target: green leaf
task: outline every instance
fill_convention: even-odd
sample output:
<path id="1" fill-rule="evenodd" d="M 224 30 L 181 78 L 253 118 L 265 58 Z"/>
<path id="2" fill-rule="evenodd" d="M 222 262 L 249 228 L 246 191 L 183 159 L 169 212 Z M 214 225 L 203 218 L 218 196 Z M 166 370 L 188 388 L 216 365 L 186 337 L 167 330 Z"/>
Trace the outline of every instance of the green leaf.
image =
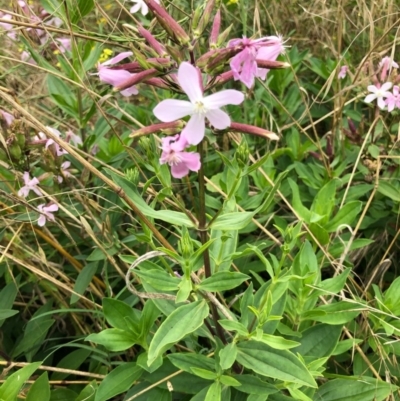
<path id="1" fill-rule="evenodd" d="M 94 8 L 94 0 L 73 0 L 72 6 L 71 19 L 72 23 L 76 24 Z"/>
<path id="2" fill-rule="evenodd" d="M 352 320 L 360 314 L 366 308 L 360 305 L 351 303 L 344 301 L 341 301 L 330 304 L 321 306 L 315 309 L 308 311 L 301 315 L 301 320 L 315 320 L 320 322 L 329 324 L 334 325 L 339 325 L 347 323 Z"/>
<path id="3" fill-rule="evenodd" d="M 135 381 L 139 379 L 142 374 L 143 369 L 136 365 L 136 363 L 128 362 L 129 363 L 124 363 L 113 370 L 104 378 L 99 387 L 95 397 L 95 401 L 106 401 L 111 399 L 111 398 L 128 390 L 133 386 Z"/>
<path id="4" fill-rule="evenodd" d="M 386 181 L 383 180 L 379 180 L 379 184 L 377 189 L 379 193 L 391 199 L 396 202 L 400 202 L 400 192 L 399 188 Z"/>
<path id="5" fill-rule="evenodd" d="M 26 397 L 26 401 L 49 401 L 50 399 L 50 387 L 48 378 L 48 374 L 49 373 L 45 372 L 38 378 L 35 381 L 32 385 Z"/>
<path id="6" fill-rule="evenodd" d="M 300 341 L 301 344 L 296 348 L 291 351 L 298 353 L 303 357 L 308 356 L 312 357 L 314 359 L 330 356 L 334 350 L 339 340 L 342 329 L 342 326 L 333 326 L 325 324 L 317 324 L 307 329 L 303 332 Z"/>
<path id="7" fill-rule="evenodd" d="M 94 380 L 88 384 L 79 394 L 75 401 L 95 401 L 95 395 L 97 391 L 98 387 L 97 382 Z"/>
<path id="8" fill-rule="evenodd" d="M 236 359 L 237 353 L 237 349 L 236 344 L 232 342 L 224 347 L 219 353 L 220 363 L 221 368 L 224 370 L 230 369 Z"/>
<path id="9" fill-rule="evenodd" d="M 210 387 L 208 391 L 206 396 L 205 401 L 221 401 L 221 386 L 219 382 L 214 382 Z"/>
<path id="10" fill-rule="evenodd" d="M 1 290 L 0 295 L 0 309 L 3 310 L 11 310 L 12 307 L 16 296 L 17 294 L 17 287 L 16 282 L 12 281 L 9 283 Z M 0 319 L 0 327 L 3 325 L 4 321 L 3 319 Z"/>
<path id="11" fill-rule="evenodd" d="M 84 361 L 88 358 L 92 351 L 89 349 L 82 348 L 84 349 L 78 349 L 73 351 L 67 355 L 57 364 L 57 368 L 64 369 L 77 370 Z M 55 372 L 51 376 L 51 380 L 63 380 L 70 375 L 69 373 Z"/>
<path id="12" fill-rule="evenodd" d="M 115 352 L 127 350 L 131 347 L 137 342 L 137 338 L 132 333 L 119 329 L 114 328 L 110 329 L 106 329 L 99 333 L 95 333 L 91 334 L 85 338 L 85 341 L 90 341 L 99 344 L 104 345 L 108 349 Z"/>
<path id="13" fill-rule="evenodd" d="M 238 350 L 237 361 L 241 364 L 257 373 L 270 378 L 285 381 L 316 388 L 317 385 L 313 377 L 304 365 L 294 354 L 287 350 L 277 350 L 261 342 L 255 341 L 250 341 L 237 344 Z"/>
<path id="14" fill-rule="evenodd" d="M 192 282 L 190 278 L 183 277 L 179 284 L 179 290 L 176 296 L 176 301 L 174 301 L 178 304 L 179 303 L 185 302 L 189 297 L 192 290 Z"/>
<path id="15" fill-rule="evenodd" d="M 328 220 L 332 212 L 335 203 L 336 181 L 334 180 L 330 180 L 320 189 L 313 202 L 311 208 L 311 212 L 312 212 L 325 217 L 320 221 L 320 225 L 324 225 Z"/>
<path id="16" fill-rule="evenodd" d="M 12 374 L 6 380 L 0 387 L 0 400 L 5 401 L 15 401 L 17 397 L 19 392 L 26 380 L 41 366 L 42 362 L 36 362 L 25 366 Z"/>
<path id="17" fill-rule="evenodd" d="M 238 230 L 242 229 L 248 225 L 255 214 L 251 212 L 231 212 L 220 215 L 214 220 L 209 228 L 212 227 L 213 230 L 220 230 L 225 231 L 234 230 Z"/>
<path id="18" fill-rule="evenodd" d="M 147 217 L 158 219 L 179 226 L 184 226 L 192 228 L 195 228 L 195 224 L 183 213 L 167 210 L 159 210 L 157 211 L 148 205 L 146 203 L 138 193 L 136 189 L 132 183 L 109 169 L 105 169 L 108 174 L 110 175 L 114 182 L 122 188 L 125 193 L 135 204 L 142 213 Z"/>
<path id="19" fill-rule="evenodd" d="M 173 291 L 177 290 L 181 281 L 178 277 L 173 277 L 165 271 L 156 269 L 146 270 L 139 270 L 135 269 L 134 274 L 138 276 L 147 282 L 152 286 L 158 290 L 163 291 Z"/>
<path id="20" fill-rule="evenodd" d="M 398 387 L 384 381 L 373 379 L 369 377 L 350 377 L 347 379 L 337 379 L 331 380 L 323 384 L 316 392 L 313 399 L 316 401 L 382 401 L 397 389 Z"/>
<path id="21" fill-rule="evenodd" d="M 191 368 L 192 373 L 206 380 L 216 380 L 217 376 L 217 375 L 215 372 L 208 370 L 200 368 L 192 367 L 194 368 Z"/>
<path id="22" fill-rule="evenodd" d="M 245 281 L 250 279 L 249 276 L 242 273 L 234 272 L 228 272 L 219 272 L 215 273 L 210 277 L 203 280 L 198 286 L 199 289 L 211 292 L 224 291 L 232 289 L 240 285 Z"/>
<path id="23" fill-rule="evenodd" d="M 161 325 L 155 334 L 150 344 L 149 351 L 149 364 L 174 344 L 181 340 L 182 338 L 198 329 L 203 323 L 204 319 L 208 316 L 209 310 L 207 303 L 204 301 L 199 301 L 181 306 L 172 312 Z"/>
<path id="24" fill-rule="evenodd" d="M 0 320 L 4 320 L 19 313 L 19 311 L 18 310 L 8 309 L 1 309 L 0 312 Z"/>
<path id="25" fill-rule="evenodd" d="M 240 382 L 233 378 L 233 377 L 225 375 L 221 375 L 220 378 L 220 382 L 226 386 L 230 386 L 234 387 L 241 386 Z"/>
<path id="26" fill-rule="evenodd" d="M 13 356 L 17 356 L 30 350 L 29 361 L 34 354 L 35 354 L 42 343 L 47 334 L 48 330 L 52 327 L 56 320 L 48 319 L 44 320 L 39 318 L 39 319 L 33 321 L 29 321 L 28 323 L 22 339 L 14 350 Z"/>
<path id="27" fill-rule="evenodd" d="M 323 295 L 336 294 L 344 288 L 347 278 L 352 269 L 351 268 L 347 268 L 340 274 L 336 277 L 324 280 L 319 284 L 317 289 L 312 293 L 312 296 L 318 296 Z"/>
<path id="28" fill-rule="evenodd" d="M 351 225 L 354 221 L 357 216 L 360 212 L 364 204 L 360 201 L 351 201 L 344 205 L 337 213 L 328 223 L 323 226 L 329 232 L 334 232 L 342 225 Z"/>
<path id="29" fill-rule="evenodd" d="M 61 79 L 54 75 L 48 74 L 47 77 L 47 84 L 50 96 L 55 103 L 66 113 L 77 120 L 79 120 L 79 116 L 77 99 L 76 95 L 72 92 L 70 87 Z"/>
<path id="30" fill-rule="evenodd" d="M 288 182 L 292 191 L 292 205 L 294 209 L 301 219 L 305 221 L 306 223 L 310 223 L 311 221 L 311 212 L 305 207 L 303 205 L 301 201 L 299 189 L 297 185 L 292 179 L 288 178 Z"/>
<path id="31" fill-rule="evenodd" d="M 238 334 L 245 336 L 249 335 L 248 334 L 248 331 L 246 327 L 241 323 L 235 321 L 222 319 L 224 320 L 219 320 L 220 325 L 226 330 L 230 331 L 234 331 L 238 332 Z"/>
<path id="32" fill-rule="evenodd" d="M 273 394 L 278 392 L 277 388 L 271 384 L 263 381 L 258 377 L 251 375 L 243 374 L 245 375 L 236 375 L 232 376 L 242 385 L 237 387 L 237 390 L 249 394 L 253 394 L 266 395 Z"/>
<path id="33" fill-rule="evenodd" d="M 279 349 L 281 350 L 293 348 L 298 346 L 299 342 L 288 340 L 283 337 L 264 333 L 261 338 L 257 339 L 262 342 L 263 342 L 268 345 L 275 349 Z"/>
<path id="34" fill-rule="evenodd" d="M 78 294 L 83 295 L 90 283 L 93 277 L 96 272 L 98 267 L 98 263 L 88 263 L 82 270 L 79 274 L 75 282 L 73 290 Z M 81 298 L 77 295 L 72 293 L 70 301 L 71 305 L 77 302 Z"/>
<path id="35" fill-rule="evenodd" d="M 203 355 L 191 353 L 174 353 L 166 356 L 172 363 L 175 366 L 179 369 L 183 370 L 187 372 L 192 373 L 192 368 L 194 367 L 202 369 L 211 370 L 215 369 L 215 364 L 213 359 L 208 358 Z"/>
<path id="36" fill-rule="evenodd" d="M 124 302 L 115 299 L 109 298 L 103 298 L 102 304 L 105 317 L 108 323 L 113 327 L 120 330 L 129 331 L 137 334 L 137 327 L 132 327 L 132 322 L 137 322 L 137 316 L 133 308 Z"/>

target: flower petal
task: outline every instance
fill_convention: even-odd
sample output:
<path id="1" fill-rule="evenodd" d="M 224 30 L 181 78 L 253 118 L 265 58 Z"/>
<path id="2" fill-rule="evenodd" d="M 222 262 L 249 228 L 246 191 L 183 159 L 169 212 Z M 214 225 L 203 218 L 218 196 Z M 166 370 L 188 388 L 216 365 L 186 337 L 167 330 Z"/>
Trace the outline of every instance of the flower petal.
<path id="1" fill-rule="evenodd" d="M 196 145 L 201 142 L 204 137 L 205 133 L 205 122 L 204 115 L 196 113 L 192 115 L 189 121 L 185 127 L 182 131 L 181 135 L 189 144 Z"/>
<path id="2" fill-rule="evenodd" d="M 184 177 L 184 176 L 188 175 L 189 171 L 189 169 L 186 165 L 186 164 L 182 162 L 171 166 L 171 175 L 175 178 L 179 179 Z"/>
<path id="3" fill-rule="evenodd" d="M 200 168 L 201 166 L 200 157 L 199 153 L 191 152 L 182 152 L 180 155 L 182 162 L 185 163 L 189 170 L 197 172 Z"/>
<path id="4" fill-rule="evenodd" d="M 126 89 L 120 92 L 121 94 L 122 95 L 126 97 L 133 95 L 137 95 L 139 93 L 138 89 L 134 86 L 131 87 Z"/>
<path id="5" fill-rule="evenodd" d="M 200 85 L 200 81 L 201 77 L 199 71 L 194 66 L 187 62 L 182 62 L 179 67 L 178 74 L 178 81 L 183 90 L 187 95 L 192 103 L 202 99 L 203 97 L 203 93 L 202 89 Z"/>
<path id="6" fill-rule="evenodd" d="M 133 14 L 139 11 L 141 7 L 141 3 L 137 2 L 139 3 L 137 3 L 133 6 L 131 7 L 130 12 L 131 13 Z"/>
<path id="7" fill-rule="evenodd" d="M 219 109 L 214 109 L 216 110 L 211 110 L 206 113 L 206 117 L 214 128 L 219 129 L 224 129 L 230 126 L 231 122 L 229 115 L 225 112 Z"/>
<path id="8" fill-rule="evenodd" d="M 367 88 L 369 92 L 376 93 L 379 89 L 374 85 L 370 85 L 368 86 L 367 87 Z"/>
<path id="9" fill-rule="evenodd" d="M 147 15 L 149 10 L 148 7 L 144 1 L 143 0 L 141 7 L 141 12 L 143 16 Z"/>
<path id="10" fill-rule="evenodd" d="M 46 222 L 46 218 L 45 215 L 42 214 L 42 216 L 41 214 L 38 220 L 38 224 L 41 228 L 42 227 L 44 226 Z"/>
<path id="11" fill-rule="evenodd" d="M 129 51 L 127 52 L 123 52 L 113 58 L 110 59 L 101 64 L 102 66 L 106 66 L 115 64 L 119 62 L 124 59 L 133 55 L 133 52 Z"/>
<path id="12" fill-rule="evenodd" d="M 365 99 L 364 98 L 364 102 L 369 103 L 370 103 L 377 98 L 377 95 L 373 93 L 374 94 L 371 94 L 367 95 Z"/>
<path id="13" fill-rule="evenodd" d="M 57 204 L 52 204 L 44 208 L 46 212 L 54 212 L 59 210 L 59 208 Z"/>
<path id="14" fill-rule="evenodd" d="M 244 98 L 244 94 L 236 90 L 231 89 L 227 90 L 224 90 L 211 95 L 204 98 L 203 101 L 204 104 L 207 109 L 216 109 L 229 104 L 237 105 L 243 102 Z"/>
<path id="15" fill-rule="evenodd" d="M 382 91 L 386 91 L 392 88 L 393 84 L 391 82 L 387 82 L 383 84 L 380 89 Z"/>
<path id="16" fill-rule="evenodd" d="M 119 85 L 124 81 L 130 78 L 132 74 L 129 72 L 125 70 L 114 70 L 107 68 L 101 68 L 99 71 L 99 79 L 103 82 L 107 83 L 113 86 L 117 86 Z"/>
<path id="17" fill-rule="evenodd" d="M 168 99 L 161 102 L 154 108 L 153 112 L 156 117 L 160 120 L 164 122 L 171 122 L 184 117 L 191 114 L 194 110 L 193 106 L 190 102 L 182 100 Z"/>

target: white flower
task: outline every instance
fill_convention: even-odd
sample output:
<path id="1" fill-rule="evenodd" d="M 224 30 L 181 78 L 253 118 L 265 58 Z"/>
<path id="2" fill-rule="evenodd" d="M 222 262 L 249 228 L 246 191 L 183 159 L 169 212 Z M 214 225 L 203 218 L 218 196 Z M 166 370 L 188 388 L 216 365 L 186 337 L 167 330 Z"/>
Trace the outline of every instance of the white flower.
<path id="1" fill-rule="evenodd" d="M 139 11 L 140 10 L 143 16 L 147 15 L 148 11 L 149 11 L 148 7 L 144 1 L 145 0 L 130 0 L 131 2 L 136 3 L 135 5 L 131 7 L 130 12 L 133 14 Z M 159 4 L 159 0 L 155 0 L 155 2 Z"/>
<path id="2" fill-rule="evenodd" d="M 391 89 L 393 85 L 391 82 L 387 82 L 383 84 L 384 85 L 378 87 L 374 85 L 369 85 L 367 88 L 369 92 L 372 92 L 363 100 L 367 103 L 371 103 L 373 100 L 377 99 L 377 103 L 379 108 L 384 109 L 386 105 L 384 98 L 389 97 L 392 93 L 388 90 Z"/>

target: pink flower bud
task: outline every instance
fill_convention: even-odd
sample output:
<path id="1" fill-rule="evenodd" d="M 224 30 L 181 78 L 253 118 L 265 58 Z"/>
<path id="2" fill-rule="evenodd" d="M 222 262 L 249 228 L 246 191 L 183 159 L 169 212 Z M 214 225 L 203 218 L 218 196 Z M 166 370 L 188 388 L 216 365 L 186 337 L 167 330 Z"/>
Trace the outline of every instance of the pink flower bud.
<path id="1" fill-rule="evenodd" d="M 168 12 L 153 0 L 145 0 L 145 2 L 150 10 L 151 10 L 160 24 L 165 30 L 169 36 L 178 42 L 183 45 L 190 42 L 190 38 L 176 20 L 171 17 Z"/>
<path id="2" fill-rule="evenodd" d="M 211 31 L 209 43 L 211 49 L 212 48 L 216 47 L 220 30 L 221 22 L 221 16 L 220 9 L 218 9 L 218 10 L 214 18 L 214 19 Z"/>
<path id="3" fill-rule="evenodd" d="M 157 40 L 152 34 L 141 25 L 139 25 L 138 30 L 139 33 L 155 51 L 162 57 L 166 56 L 166 51 L 163 45 L 159 42 Z"/>
<path id="4" fill-rule="evenodd" d="M 279 140 L 279 136 L 276 134 L 272 132 L 255 126 L 244 124 L 232 122 L 229 128 L 232 131 L 234 131 L 253 135 L 262 137 L 271 140 Z"/>

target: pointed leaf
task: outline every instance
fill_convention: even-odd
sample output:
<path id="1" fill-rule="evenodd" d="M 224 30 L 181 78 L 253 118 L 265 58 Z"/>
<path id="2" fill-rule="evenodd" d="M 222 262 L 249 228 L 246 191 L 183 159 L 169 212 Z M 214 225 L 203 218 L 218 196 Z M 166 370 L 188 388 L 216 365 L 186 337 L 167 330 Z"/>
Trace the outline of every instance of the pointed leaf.
<path id="1" fill-rule="evenodd" d="M 271 378 L 316 388 L 317 385 L 313 377 L 304 365 L 294 354 L 287 350 L 277 350 L 261 342 L 255 341 L 249 341 L 237 344 L 238 350 L 237 361 L 244 366 L 264 376 Z"/>
<path id="2" fill-rule="evenodd" d="M 149 353 L 149 364 L 165 351 L 184 337 L 199 328 L 203 323 L 204 319 L 208 316 L 209 310 L 207 303 L 204 301 L 198 301 L 190 304 L 181 306 L 172 312 L 161 325 L 155 334 L 151 342 L 148 353 Z"/>

